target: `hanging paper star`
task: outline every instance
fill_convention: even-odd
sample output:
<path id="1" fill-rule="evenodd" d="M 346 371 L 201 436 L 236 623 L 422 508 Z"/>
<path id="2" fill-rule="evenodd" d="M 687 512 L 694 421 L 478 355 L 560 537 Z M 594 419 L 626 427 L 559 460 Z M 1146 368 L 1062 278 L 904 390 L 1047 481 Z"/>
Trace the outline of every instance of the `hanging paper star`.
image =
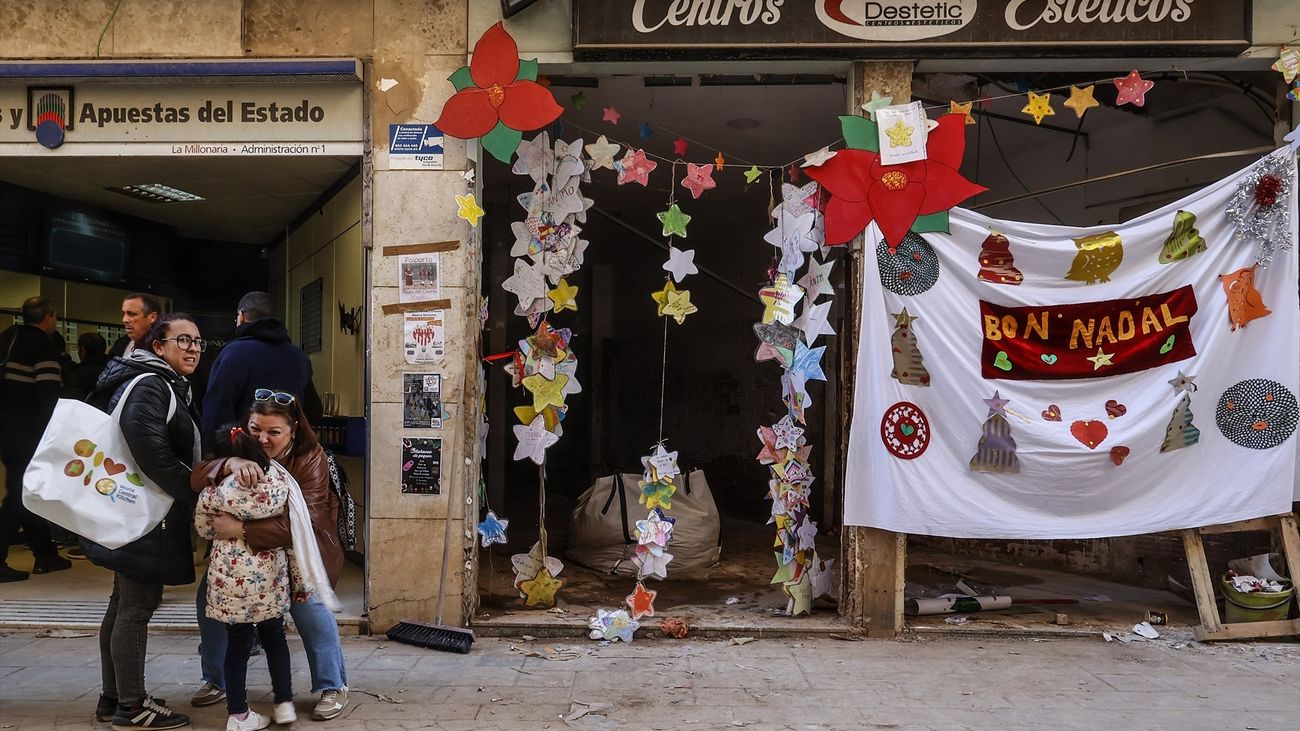
<path id="1" fill-rule="evenodd" d="M 1167 381 L 1174 389 L 1176 393 L 1185 392 L 1193 392 L 1198 390 L 1198 386 L 1194 383 L 1195 376 L 1191 376 L 1185 375 L 1180 369 L 1176 377 Z"/>
<path id="2" fill-rule="evenodd" d="M 832 590 L 832 583 L 834 576 L 833 565 L 836 559 L 830 559 L 823 561 L 814 553 L 813 559 L 810 563 L 808 570 L 813 598 L 829 595 Z"/>
<path id="3" fill-rule="evenodd" d="M 649 139 L 653 135 L 653 131 L 650 125 L 646 122 L 641 122 L 639 126 L 639 134 L 642 139 Z"/>
<path id="4" fill-rule="evenodd" d="M 758 454 L 755 459 L 761 463 L 769 465 L 777 462 L 781 459 L 777 454 L 777 449 L 775 445 L 776 436 L 773 427 L 759 427 L 756 432 L 759 439 L 763 447 Z"/>
<path id="5" fill-rule="evenodd" d="M 1291 49 L 1283 48 L 1280 52 L 1279 58 L 1271 66 L 1272 69 L 1282 74 L 1286 83 L 1290 83 L 1294 81 L 1300 73 L 1300 52 L 1295 49 Z"/>
<path id="6" fill-rule="evenodd" d="M 579 91 L 570 97 L 571 107 L 576 110 L 580 110 L 585 105 L 587 98 L 584 92 Z"/>
<path id="7" fill-rule="evenodd" d="M 1094 366 L 1094 371 L 1099 370 L 1102 366 L 1114 365 L 1112 361 L 1113 354 L 1105 354 L 1100 346 L 1096 355 L 1085 359 L 1093 362 Z"/>
<path id="8" fill-rule="evenodd" d="M 805 341 L 810 345 L 821 335 L 836 335 L 828 320 L 832 302 L 828 301 L 819 305 L 806 302 L 800 317 L 794 322 L 794 326 L 803 332 Z"/>
<path id="9" fill-rule="evenodd" d="M 568 380 L 561 390 L 561 395 L 566 396 L 582 392 L 581 385 L 576 377 L 577 363 L 577 358 L 570 352 L 569 356 L 561 362 L 556 365 L 555 371 L 557 376 L 560 375 L 566 376 Z"/>
<path id="10" fill-rule="evenodd" d="M 640 485 L 641 493 L 639 500 L 648 510 L 661 506 L 666 509 L 671 509 L 671 499 L 677 488 L 670 482 L 661 480 L 654 482 L 644 482 Z"/>
<path id="11" fill-rule="evenodd" d="M 804 168 L 819 166 L 834 157 L 838 153 L 830 150 L 828 146 L 804 156 L 804 163 L 800 166 Z"/>
<path id="12" fill-rule="evenodd" d="M 721 171 L 724 169 L 726 162 L 724 156 L 720 150 L 715 157 L 713 164 L 716 171 Z"/>
<path id="13" fill-rule="evenodd" d="M 666 522 L 659 518 L 659 508 L 650 511 L 647 520 L 637 521 L 636 525 L 638 540 L 638 545 L 645 546 L 652 552 L 660 551 L 667 546 L 671 539 L 672 532 L 674 527 L 672 523 Z"/>
<path id="14" fill-rule="evenodd" d="M 1127 76 L 1114 79 L 1113 82 L 1117 89 L 1116 105 L 1119 106 L 1128 103 L 1140 107 L 1145 105 L 1145 94 L 1154 87 L 1154 82 L 1142 79 L 1137 70 L 1132 70 Z"/>
<path id="15" fill-rule="evenodd" d="M 466 170 L 461 173 L 461 177 L 468 183 L 471 185 L 475 182 L 475 170 L 471 168 Z"/>
<path id="16" fill-rule="evenodd" d="M 758 180 L 761 176 L 762 172 L 756 164 L 751 166 L 751 168 L 743 173 L 747 184 L 751 184 Z"/>
<path id="17" fill-rule="evenodd" d="M 542 412 L 536 411 L 530 404 L 523 404 L 513 408 L 513 412 L 522 424 L 528 424 L 540 415 L 544 418 L 544 426 L 558 437 L 563 437 L 563 430 L 561 424 L 567 412 L 567 407 L 561 408 L 549 404 Z"/>
<path id="18" fill-rule="evenodd" d="M 603 114 L 602 121 L 608 122 L 614 124 L 618 124 L 621 115 L 615 107 L 605 107 L 603 110 Z"/>
<path id="19" fill-rule="evenodd" d="M 543 184 L 548 174 L 552 171 L 554 163 L 548 132 L 542 131 L 531 140 L 522 141 L 517 150 L 517 156 L 512 168 L 513 173 L 519 175 L 529 175 L 537 185 Z"/>
<path id="20" fill-rule="evenodd" d="M 662 268 L 670 273 L 675 282 L 681 282 L 686 276 L 698 273 L 698 269 L 694 262 L 695 250 L 682 250 L 669 246 L 669 258 Z"/>
<path id="21" fill-rule="evenodd" d="M 998 390 L 996 390 L 992 398 L 982 399 L 988 407 L 989 415 L 997 414 L 1006 418 L 1006 406 L 1010 403 L 1009 399 L 1002 399 Z"/>
<path id="22" fill-rule="evenodd" d="M 698 312 L 698 308 L 690 302 L 690 290 L 677 290 L 672 281 L 667 281 L 663 289 L 651 295 L 658 305 L 658 316 L 665 316 L 674 318 L 679 325 L 683 324 L 687 315 Z"/>
<path id="23" fill-rule="evenodd" d="M 694 199 L 698 199 L 703 191 L 715 188 L 716 184 L 712 177 L 714 169 L 711 165 L 697 165 L 687 162 L 687 174 L 680 184 L 691 191 Z"/>
<path id="24" fill-rule="evenodd" d="M 764 236 L 764 241 L 779 249 L 782 255 L 778 265 L 779 272 L 794 272 L 803 266 L 806 253 L 818 250 L 818 241 L 811 236 L 816 217 L 815 212 L 809 212 L 799 216 L 792 216 L 782 209 L 776 214 L 776 226 Z"/>
<path id="25" fill-rule="evenodd" d="M 481 547 L 486 548 L 495 543 L 507 544 L 506 530 L 509 523 L 509 519 L 499 519 L 493 511 L 489 510 L 483 521 L 478 525 L 477 530 L 481 537 Z"/>
<path id="26" fill-rule="evenodd" d="M 781 378 L 782 390 L 782 399 L 791 415 L 801 423 L 805 423 L 805 409 L 811 405 L 811 398 L 806 389 L 806 381 L 801 374 L 784 371 Z"/>
<path id="27" fill-rule="evenodd" d="M 554 148 L 554 157 L 556 162 L 555 177 L 555 188 L 563 188 L 570 178 L 580 175 L 586 171 L 586 166 L 582 159 L 583 147 L 583 140 L 580 138 L 571 143 L 567 143 L 560 139 L 556 140 Z"/>
<path id="28" fill-rule="evenodd" d="M 833 259 L 825 262 L 820 262 L 814 258 L 810 258 L 807 272 L 796 282 L 805 289 L 805 302 L 814 302 L 823 294 L 833 293 L 833 288 L 829 281 L 829 276 L 834 264 Z"/>
<path id="29" fill-rule="evenodd" d="M 789 616 L 798 616 L 811 613 L 813 594 L 808 572 L 804 571 L 796 581 L 783 583 L 783 590 L 789 597 L 788 612 Z"/>
<path id="30" fill-rule="evenodd" d="M 514 268 L 514 274 L 502 282 L 502 288 L 517 295 L 521 305 L 531 304 L 537 300 L 546 298 L 547 287 L 541 267 L 533 264 L 529 264 L 517 259 Z"/>
<path id="31" fill-rule="evenodd" d="M 1021 112 L 1030 115 L 1034 118 L 1035 124 L 1041 124 L 1042 119 L 1047 116 L 1054 116 L 1055 112 L 1051 105 L 1051 94 L 1038 95 L 1032 91 L 1028 93 L 1028 102 Z"/>
<path id="32" fill-rule="evenodd" d="M 603 639 L 608 641 L 621 640 L 627 643 L 633 642 L 634 631 L 640 627 L 639 623 L 630 616 L 626 610 L 610 611 L 599 609 L 597 617 L 591 620 L 589 626 L 591 630 L 589 636 L 593 639 Z"/>
<path id="33" fill-rule="evenodd" d="M 662 235 L 666 237 L 671 236 L 687 237 L 686 228 L 692 217 L 681 211 L 678 205 L 674 203 L 666 211 L 655 214 L 663 227 Z"/>
<path id="34" fill-rule="evenodd" d="M 548 298 L 554 303 L 553 312 L 558 313 L 564 310 L 577 310 L 576 296 L 579 290 L 577 286 L 569 285 L 565 279 L 562 277 L 556 287 L 547 293 Z"/>
<path id="35" fill-rule="evenodd" d="M 533 409 L 540 412 L 548 406 L 564 407 L 564 398 L 563 389 L 568 380 L 567 376 L 558 374 L 552 379 L 547 379 L 543 374 L 539 373 L 522 379 L 523 386 L 533 395 Z"/>
<path id="36" fill-rule="evenodd" d="M 784 449 L 795 450 L 802 446 L 801 442 L 805 430 L 795 425 L 791 417 L 787 415 L 771 427 L 774 435 L 774 446 L 777 450 Z"/>
<path id="37" fill-rule="evenodd" d="M 881 96 L 877 90 L 872 90 L 871 95 L 871 99 L 867 102 L 861 105 L 868 118 L 874 119 L 875 112 L 879 109 L 893 104 L 893 99 L 892 95 L 886 96 Z"/>
<path id="38" fill-rule="evenodd" d="M 1081 88 L 1072 85 L 1070 88 L 1070 98 L 1063 104 L 1074 111 L 1077 118 L 1082 118 L 1084 114 L 1088 109 L 1099 106 L 1099 102 L 1095 100 L 1094 95 L 1095 85 L 1090 85 L 1081 89 Z"/>
<path id="39" fill-rule="evenodd" d="M 516 575 L 515 585 L 517 589 L 523 581 L 535 578 L 544 567 L 552 577 L 556 577 L 562 572 L 564 565 L 559 559 L 543 555 L 540 540 L 532 546 L 527 554 L 514 554 L 511 558 L 512 567 Z"/>
<path id="40" fill-rule="evenodd" d="M 755 361 L 760 363 L 769 360 L 777 360 L 782 367 L 788 367 L 793 361 L 793 354 L 798 337 L 797 330 L 791 326 L 778 322 L 754 324 L 753 329 L 760 342 L 755 354 Z"/>
<path id="41" fill-rule="evenodd" d="M 454 195 L 458 205 L 457 216 L 462 219 L 468 221 L 473 227 L 477 227 L 479 220 L 485 213 L 483 209 L 476 203 L 474 193 L 462 196 L 458 194 Z"/>
<path id="42" fill-rule="evenodd" d="M 559 440 L 559 437 L 546 429 L 543 417 L 539 415 L 528 426 L 518 425 L 513 426 L 514 433 L 519 442 L 514 453 L 514 460 L 530 459 L 537 464 L 542 464 L 545 457 L 545 451 Z"/>
<path id="43" fill-rule="evenodd" d="M 632 620 L 637 620 L 645 616 L 654 617 L 653 603 L 657 595 L 657 591 L 646 589 L 642 582 L 637 582 L 636 588 L 632 594 L 626 597 L 625 601 L 629 608 Z"/>
<path id="44" fill-rule="evenodd" d="M 782 202 L 778 209 L 796 217 L 808 213 L 817 213 L 817 204 L 820 187 L 815 181 L 802 186 L 793 185 L 786 183 L 782 183 Z"/>
<path id="45" fill-rule="evenodd" d="M 797 341 L 790 370 L 797 372 L 807 380 L 818 380 L 825 381 L 826 378 L 820 363 L 825 350 L 827 346 L 821 346 L 814 348 L 808 347 L 801 341 Z"/>
<path id="46" fill-rule="evenodd" d="M 662 444 L 657 444 L 651 454 L 641 460 L 649 480 L 656 480 L 675 477 L 681 474 L 677 464 L 678 451 L 668 452 Z"/>
<path id="47" fill-rule="evenodd" d="M 617 183 L 621 185 L 631 182 L 636 182 L 644 186 L 648 186 L 648 176 L 657 166 L 656 162 L 647 158 L 643 150 L 629 148 L 623 158 L 614 165 L 618 174 Z"/>
<path id="48" fill-rule="evenodd" d="M 790 283 L 788 275 L 782 272 L 777 275 L 774 282 L 759 291 L 759 298 L 765 307 L 762 318 L 763 323 L 779 322 L 787 325 L 792 323 L 794 319 L 794 308 L 804 295 L 803 287 Z"/>
<path id="49" fill-rule="evenodd" d="M 566 584 L 565 580 L 555 578 L 544 568 L 532 579 L 521 582 L 519 587 L 526 595 L 524 603 L 525 607 L 544 606 L 554 605 L 557 592 Z"/>
<path id="50" fill-rule="evenodd" d="M 973 116 L 972 111 L 973 102 L 959 103 L 955 101 L 950 101 L 950 109 L 949 113 L 954 114 L 959 114 L 964 115 L 965 125 L 975 125 L 976 121 Z"/>
<path id="51" fill-rule="evenodd" d="M 600 135 L 595 143 L 586 145 L 585 149 L 591 161 L 592 169 L 609 169 L 613 170 L 615 166 L 613 158 L 620 149 L 619 145 L 608 141 L 605 135 Z"/>
<path id="52" fill-rule="evenodd" d="M 638 577 L 657 577 L 661 579 L 667 579 L 667 566 L 673 559 L 673 554 L 663 552 L 656 554 L 646 551 L 637 551 L 633 557 L 633 562 L 638 566 Z"/>
<path id="53" fill-rule="evenodd" d="M 795 533 L 798 540 L 798 546 L 799 550 L 809 550 L 815 548 L 815 538 L 818 532 L 815 522 L 805 515 L 805 516 Z"/>
<path id="54" fill-rule="evenodd" d="M 684 138 L 680 137 L 673 141 L 674 156 L 678 157 L 684 157 L 686 154 L 688 143 Z"/>

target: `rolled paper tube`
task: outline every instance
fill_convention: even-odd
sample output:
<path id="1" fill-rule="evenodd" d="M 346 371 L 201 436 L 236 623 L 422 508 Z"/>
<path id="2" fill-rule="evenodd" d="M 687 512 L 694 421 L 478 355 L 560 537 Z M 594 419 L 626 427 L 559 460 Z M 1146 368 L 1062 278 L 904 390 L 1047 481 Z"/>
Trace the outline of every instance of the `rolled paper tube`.
<path id="1" fill-rule="evenodd" d="M 910 616 L 922 616 L 986 611 L 1009 608 L 1013 605 L 1011 596 L 953 596 L 934 598 L 925 598 L 907 599 L 904 606 L 906 614 Z"/>

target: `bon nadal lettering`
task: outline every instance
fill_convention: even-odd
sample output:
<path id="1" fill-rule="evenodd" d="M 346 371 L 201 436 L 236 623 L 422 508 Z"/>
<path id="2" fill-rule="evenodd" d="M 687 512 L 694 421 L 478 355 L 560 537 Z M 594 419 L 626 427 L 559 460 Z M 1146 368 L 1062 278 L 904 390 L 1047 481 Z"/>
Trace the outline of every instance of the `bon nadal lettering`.
<path id="1" fill-rule="evenodd" d="M 981 369 L 985 379 L 1042 380 L 1097 378 L 1141 371 L 1190 358 L 1197 353 L 1188 327 L 1198 308 L 1193 288 L 1186 286 L 1169 292 L 1133 299 L 1057 305 L 1008 307 L 980 300 L 980 322 L 983 338 Z"/>

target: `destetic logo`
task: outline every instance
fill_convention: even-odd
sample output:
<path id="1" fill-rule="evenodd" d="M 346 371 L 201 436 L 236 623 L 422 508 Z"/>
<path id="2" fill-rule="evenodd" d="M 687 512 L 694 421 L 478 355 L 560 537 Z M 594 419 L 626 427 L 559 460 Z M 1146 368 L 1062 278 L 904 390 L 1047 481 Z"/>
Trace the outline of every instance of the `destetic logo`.
<path id="1" fill-rule="evenodd" d="M 830 29 L 847 36 L 870 41 L 912 41 L 941 36 L 957 31 L 973 20 L 978 0 L 816 0 L 815 8 L 819 20 Z"/>
<path id="2" fill-rule="evenodd" d="M 43 146 L 53 150 L 59 147 L 65 142 L 65 131 L 74 128 L 73 119 L 70 113 L 73 107 L 73 86 L 61 87 L 28 87 L 27 106 L 28 131 L 34 131 L 37 142 Z"/>

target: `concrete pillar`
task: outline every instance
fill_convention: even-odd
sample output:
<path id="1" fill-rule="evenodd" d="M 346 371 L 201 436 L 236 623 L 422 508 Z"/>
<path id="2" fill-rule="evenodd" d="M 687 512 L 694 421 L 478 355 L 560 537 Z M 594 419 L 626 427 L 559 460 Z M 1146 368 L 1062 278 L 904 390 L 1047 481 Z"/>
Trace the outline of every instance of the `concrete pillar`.
<path id="1" fill-rule="evenodd" d="M 840 612 L 852 627 L 865 629 L 870 636 L 892 637 L 903 629 L 903 591 L 906 560 L 906 535 L 868 527 L 845 525 L 842 535 L 842 582 Z M 843 422 L 840 434 L 842 453 L 847 453 L 849 425 L 853 419 L 855 360 L 861 331 L 860 320 L 865 257 L 863 237 L 859 236 L 852 244 L 847 263 L 846 279 L 848 295 L 845 299 L 847 332 L 841 336 L 845 361 L 841 370 L 845 375 L 841 398 Z M 861 62 L 853 64 L 850 76 L 849 113 L 861 113 L 861 104 L 870 100 L 872 91 L 893 97 L 896 104 L 911 100 L 911 62 Z M 874 415 L 860 415 L 863 419 L 870 420 Z"/>

